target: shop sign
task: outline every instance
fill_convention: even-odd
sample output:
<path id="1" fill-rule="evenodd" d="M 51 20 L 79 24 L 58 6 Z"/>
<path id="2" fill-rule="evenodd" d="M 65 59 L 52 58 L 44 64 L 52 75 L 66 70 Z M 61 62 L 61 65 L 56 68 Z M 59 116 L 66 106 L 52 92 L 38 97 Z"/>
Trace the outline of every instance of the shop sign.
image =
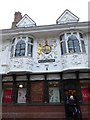
<path id="1" fill-rule="evenodd" d="M 4 103 L 12 103 L 12 89 L 7 89 L 5 90 L 4 91 Z"/>
<path id="2" fill-rule="evenodd" d="M 82 88 L 82 92 L 83 102 L 89 102 L 90 100 L 90 88 Z"/>
<path id="3" fill-rule="evenodd" d="M 38 60 L 38 63 L 44 63 L 51 62 L 55 62 L 55 59 L 46 59 L 44 60 Z"/>

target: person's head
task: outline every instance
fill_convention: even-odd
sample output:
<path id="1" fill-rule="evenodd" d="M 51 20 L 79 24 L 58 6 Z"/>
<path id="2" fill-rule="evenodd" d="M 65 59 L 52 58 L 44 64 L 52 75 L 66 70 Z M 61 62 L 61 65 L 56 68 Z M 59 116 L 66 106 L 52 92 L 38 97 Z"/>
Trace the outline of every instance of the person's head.
<path id="1" fill-rule="evenodd" d="M 71 95 L 70 98 L 72 101 L 74 99 L 73 95 Z"/>

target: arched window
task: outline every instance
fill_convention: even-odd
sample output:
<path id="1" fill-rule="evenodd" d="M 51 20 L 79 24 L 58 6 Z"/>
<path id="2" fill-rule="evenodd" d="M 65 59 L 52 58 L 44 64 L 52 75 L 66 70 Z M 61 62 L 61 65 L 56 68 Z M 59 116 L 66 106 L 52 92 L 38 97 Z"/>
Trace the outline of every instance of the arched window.
<path id="1" fill-rule="evenodd" d="M 33 39 L 34 41 L 33 37 L 29 36 L 19 36 L 12 39 L 11 47 L 10 51 L 11 51 L 10 53 L 10 57 L 16 57 L 19 56 L 17 57 L 22 56 L 28 56 L 32 57 L 33 53 Z"/>
<path id="2" fill-rule="evenodd" d="M 21 40 L 16 44 L 15 52 L 15 56 L 25 56 L 25 50 L 26 46 L 25 41 Z"/>
<path id="3" fill-rule="evenodd" d="M 79 41 L 76 36 L 72 35 L 68 38 L 68 49 L 69 53 L 79 53 L 80 51 Z"/>
<path id="4" fill-rule="evenodd" d="M 62 55 L 70 53 L 85 53 L 86 52 L 84 40 L 83 34 L 79 32 L 73 31 L 69 32 L 71 31 L 64 33 L 60 35 L 60 43 L 61 53 Z"/>

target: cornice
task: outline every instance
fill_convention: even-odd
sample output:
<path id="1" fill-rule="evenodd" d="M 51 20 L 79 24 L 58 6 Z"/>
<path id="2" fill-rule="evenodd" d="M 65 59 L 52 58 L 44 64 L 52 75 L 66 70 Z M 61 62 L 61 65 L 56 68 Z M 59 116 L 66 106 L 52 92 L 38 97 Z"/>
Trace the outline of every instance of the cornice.
<path id="1" fill-rule="evenodd" d="M 3 36 L 11 36 L 23 34 L 32 34 L 32 35 L 36 33 L 36 34 L 40 33 L 44 33 L 47 32 L 45 33 L 52 32 L 57 32 L 58 35 L 58 31 L 59 32 L 67 30 L 84 30 L 84 31 L 86 34 L 89 30 L 90 26 L 90 22 L 77 22 L 75 23 L 57 24 L 49 25 L 37 26 L 21 28 L 10 29 L 6 29 L 0 30 L 0 34 Z"/>

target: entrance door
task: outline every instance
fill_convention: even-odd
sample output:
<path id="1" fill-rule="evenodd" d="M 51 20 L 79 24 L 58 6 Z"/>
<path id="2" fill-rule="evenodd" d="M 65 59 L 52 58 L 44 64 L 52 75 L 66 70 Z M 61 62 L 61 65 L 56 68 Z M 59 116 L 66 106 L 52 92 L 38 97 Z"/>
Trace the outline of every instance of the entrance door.
<path id="1" fill-rule="evenodd" d="M 79 85 L 78 82 L 79 81 L 73 80 L 74 81 L 70 80 L 66 80 L 68 81 L 64 81 L 64 93 L 65 97 L 63 98 L 65 98 L 64 102 L 65 100 L 65 104 L 66 118 L 68 120 L 73 120 L 71 119 L 76 120 L 81 120 L 81 115 L 79 103 L 78 94 L 79 93 L 78 86 Z M 74 100 L 72 102 L 71 98 L 72 96 Z M 79 112 L 78 114 L 76 111 L 77 109 Z"/>
<path id="2" fill-rule="evenodd" d="M 79 89 L 78 91 L 79 85 L 78 81 L 79 82 L 80 81 L 74 80 L 65 80 L 63 84 L 64 84 L 64 94 L 66 97 L 67 92 L 69 96 L 72 95 L 77 98 L 78 98 L 79 94 Z"/>

